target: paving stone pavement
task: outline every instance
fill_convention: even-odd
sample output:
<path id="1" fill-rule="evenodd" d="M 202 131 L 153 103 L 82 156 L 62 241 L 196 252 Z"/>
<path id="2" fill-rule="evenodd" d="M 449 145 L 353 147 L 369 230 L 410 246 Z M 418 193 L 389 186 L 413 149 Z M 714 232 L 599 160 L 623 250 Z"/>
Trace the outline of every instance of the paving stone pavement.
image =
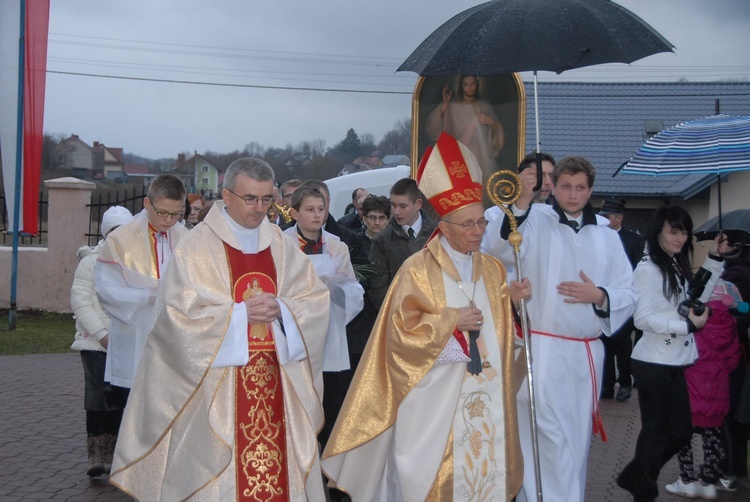
<path id="1" fill-rule="evenodd" d="M 80 358 L 77 353 L 50 355 L 0 356 L 0 502 L 69 501 L 73 502 L 102 501 L 127 501 L 132 499 L 105 481 L 92 482 L 86 475 L 85 416 L 83 408 L 83 378 Z M 632 457 L 639 428 L 639 413 L 635 392 L 633 398 L 623 404 L 610 399 L 601 403 L 608 442 L 604 443 L 597 437 L 592 438 L 588 464 L 586 502 L 628 502 L 632 499 L 614 483 L 616 475 Z M 660 501 L 683 501 L 687 499 L 666 494 L 662 487 L 678 478 L 677 462 L 673 459 L 663 470 L 660 479 Z M 736 493 L 720 492 L 716 500 L 729 502 L 750 500 L 750 485 L 745 477 Z"/>

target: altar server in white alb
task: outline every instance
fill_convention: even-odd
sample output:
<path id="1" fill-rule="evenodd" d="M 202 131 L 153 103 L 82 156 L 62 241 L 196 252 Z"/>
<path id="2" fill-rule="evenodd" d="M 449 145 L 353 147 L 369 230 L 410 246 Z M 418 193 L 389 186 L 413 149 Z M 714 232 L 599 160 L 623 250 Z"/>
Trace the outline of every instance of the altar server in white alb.
<path id="1" fill-rule="evenodd" d="M 521 262 L 523 275 L 530 279 L 534 293 L 528 305 L 531 328 L 531 339 L 543 495 L 545 499 L 560 502 L 584 501 L 587 457 L 592 430 L 606 440 L 598 404 L 604 356 L 603 344 L 598 338 L 603 333 L 610 337 L 634 312 L 636 297 L 632 284 L 632 268 L 617 234 L 607 227 L 608 220 L 595 214 L 589 200 L 594 185 L 595 169 L 584 157 L 566 157 L 556 164 L 552 173 L 555 201 L 553 205 L 531 204 L 536 176 L 535 169 L 526 169 L 520 175 L 522 188 L 520 197 L 511 208 L 517 217 L 522 235 Z M 533 465 L 528 389 L 524 383 L 518 396 L 520 438 L 526 466 Z M 519 501 L 536 501 L 535 470 L 526 468 Z M 507 220 L 501 233 L 505 239 L 511 231 Z"/>
<path id="2" fill-rule="evenodd" d="M 149 332 L 153 323 L 154 303 L 159 290 L 160 281 L 164 276 L 177 244 L 188 232 L 181 222 L 185 212 L 185 189 L 181 180 L 172 174 L 161 174 L 153 178 L 144 201 L 144 209 L 128 224 L 117 229 L 108 236 L 97 260 L 96 271 L 96 291 L 101 305 L 112 318 L 105 374 L 105 380 L 116 386 L 130 388 Z"/>

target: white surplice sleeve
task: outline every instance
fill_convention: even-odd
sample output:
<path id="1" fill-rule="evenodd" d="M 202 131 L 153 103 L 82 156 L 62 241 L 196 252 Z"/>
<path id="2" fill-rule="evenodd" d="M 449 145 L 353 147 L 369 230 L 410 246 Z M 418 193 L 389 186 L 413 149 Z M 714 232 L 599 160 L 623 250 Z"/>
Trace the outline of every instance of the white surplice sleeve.
<path id="1" fill-rule="evenodd" d="M 249 360 L 249 348 L 247 334 L 248 327 L 247 310 L 244 302 L 233 304 L 229 326 L 221 345 L 218 350 L 212 366 L 216 367 L 245 366 Z M 291 361 L 302 361 L 306 356 L 304 342 L 292 315 L 287 306 L 281 301 L 277 300 L 280 306 L 284 327 L 283 331 L 280 323 L 276 321 L 272 323 L 275 343 L 280 364 L 285 364 Z"/>

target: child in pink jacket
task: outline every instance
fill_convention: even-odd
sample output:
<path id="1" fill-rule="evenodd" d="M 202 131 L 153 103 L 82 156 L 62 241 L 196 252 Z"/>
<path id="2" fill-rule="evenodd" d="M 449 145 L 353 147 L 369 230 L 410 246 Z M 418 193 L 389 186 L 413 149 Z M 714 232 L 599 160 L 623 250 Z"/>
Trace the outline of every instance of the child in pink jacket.
<path id="1" fill-rule="evenodd" d="M 693 430 L 702 436 L 704 462 L 697 473 L 694 467 L 692 447 L 689 443 L 679 451 L 677 456 L 680 468 L 680 478 L 674 484 L 700 483 L 702 487 L 701 493 L 706 493 L 709 498 L 715 498 L 715 485 L 719 482 L 721 474 L 719 466 L 725 454 L 721 441 L 724 434 L 723 429 L 724 419 L 730 409 L 729 386 L 729 374 L 738 364 L 740 356 L 739 342 L 736 329 L 736 320 L 728 310 L 742 301 L 735 286 L 730 283 L 719 280 L 707 305 L 711 308 L 712 312 L 704 327 L 695 333 L 695 340 L 699 356 L 693 365 L 684 370 L 689 392 Z"/>

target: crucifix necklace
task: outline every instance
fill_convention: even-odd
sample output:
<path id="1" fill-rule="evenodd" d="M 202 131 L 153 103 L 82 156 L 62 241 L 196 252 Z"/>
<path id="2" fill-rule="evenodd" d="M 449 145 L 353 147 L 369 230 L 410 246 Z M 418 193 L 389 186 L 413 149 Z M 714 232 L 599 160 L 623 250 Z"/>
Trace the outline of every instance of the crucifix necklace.
<path id="1" fill-rule="evenodd" d="M 473 282 L 473 287 L 472 294 L 471 298 L 467 295 L 462 286 L 460 281 L 457 280 L 457 285 L 468 301 L 469 299 L 469 307 L 474 308 L 476 308 L 475 301 L 474 303 L 474 298 L 476 290 L 476 282 Z"/>

